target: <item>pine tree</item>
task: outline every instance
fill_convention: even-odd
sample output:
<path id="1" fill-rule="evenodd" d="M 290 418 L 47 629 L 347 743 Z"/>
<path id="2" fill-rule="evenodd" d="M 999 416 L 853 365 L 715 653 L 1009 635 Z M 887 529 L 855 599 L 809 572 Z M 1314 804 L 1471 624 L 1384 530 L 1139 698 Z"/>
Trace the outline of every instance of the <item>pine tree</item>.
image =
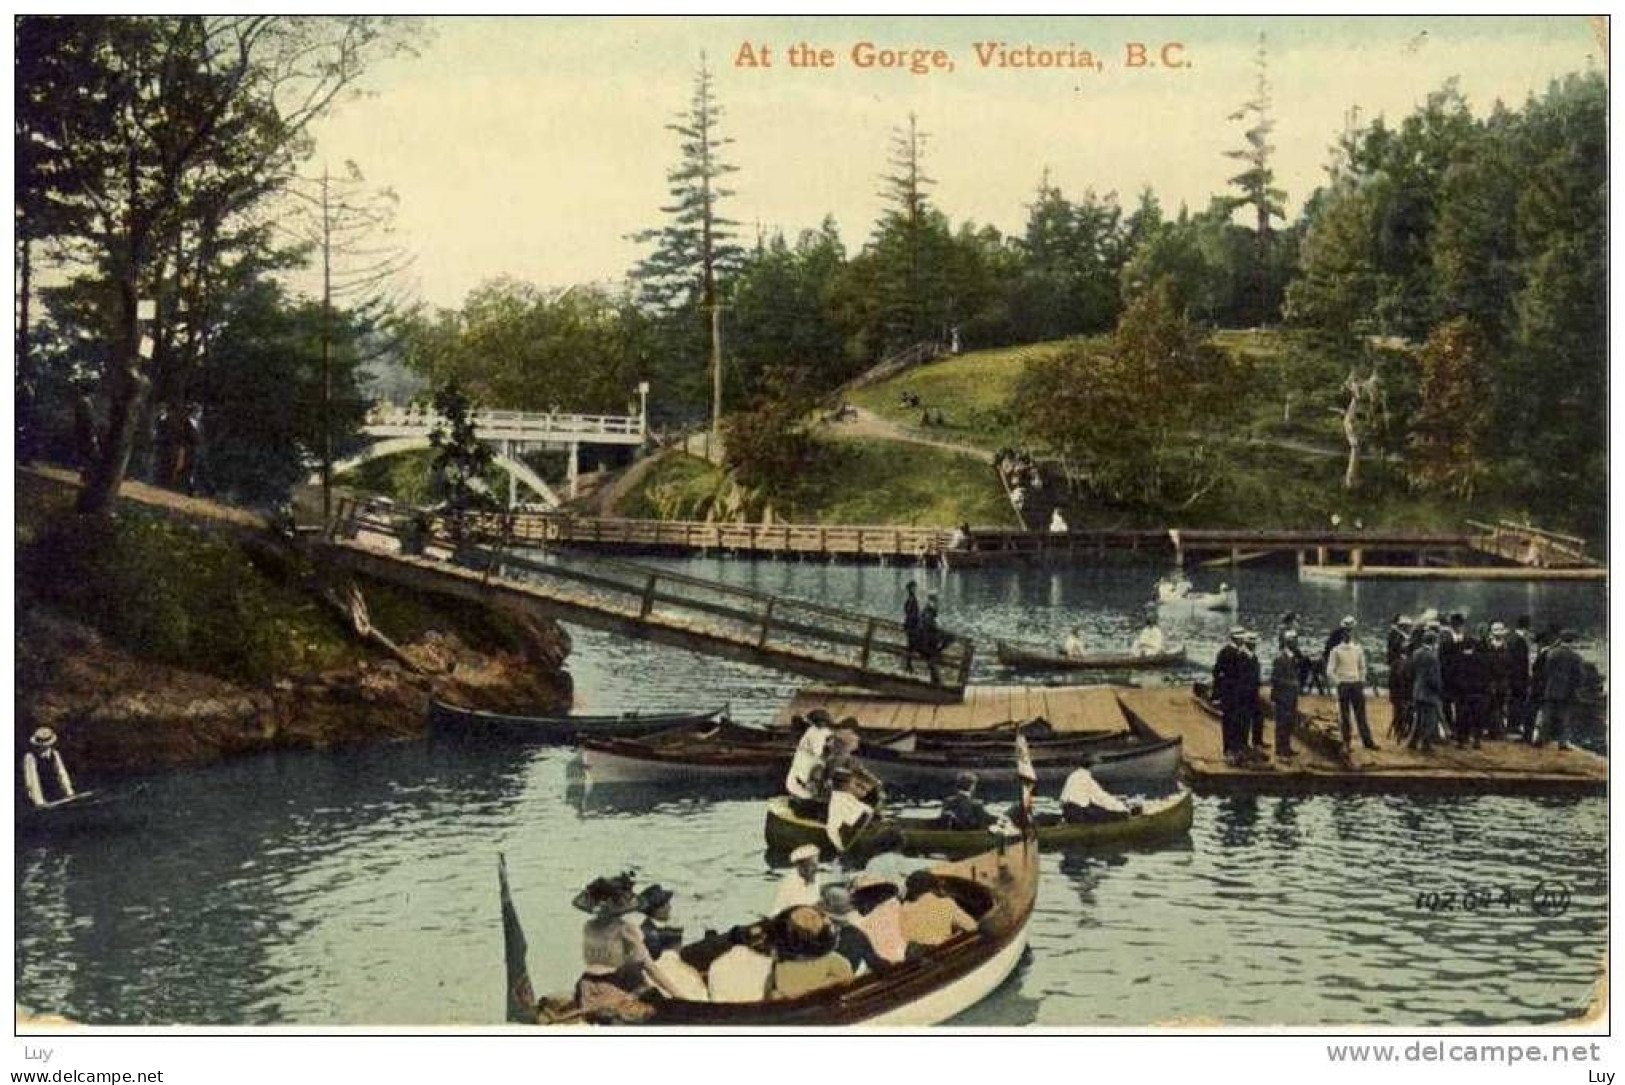
<path id="1" fill-rule="evenodd" d="M 932 328 L 929 314 L 933 281 L 938 277 L 929 257 L 932 227 L 941 225 L 940 232 L 946 233 L 945 224 L 937 224 L 925 190 L 936 182 L 923 172 L 924 147 L 929 135 L 919 130 L 915 114 L 909 114 L 907 126 L 894 129 L 887 174 L 882 179 L 881 197 L 888 205 L 876 227 L 871 246 L 885 257 L 886 273 L 884 277 L 887 338 L 892 346 L 901 346 L 925 338 L 940 330 Z"/>
<path id="2" fill-rule="evenodd" d="M 1262 321 L 1271 308 L 1267 296 L 1273 219 L 1285 217 L 1284 207 L 1285 193 L 1274 186 L 1274 173 L 1271 163 L 1275 147 L 1269 140 L 1275 125 L 1270 113 L 1272 102 L 1267 73 L 1267 53 L 1265 38 L 1261 33 L 1255 60 L 1257 74 L 1254 95 L 1229 117 L 1247 124 L 1244 134 L 1245 146 L 1225 153 L 1229 157 L 1241 161 L 1247 169 L 1228 180 L 1229 184 L 1240 190 L 1241 195 L 1231 199 L 1234 207 L 1251 207 L 1255 221 L 1255 251 L 1252 290 L 1255 319 Z"/>

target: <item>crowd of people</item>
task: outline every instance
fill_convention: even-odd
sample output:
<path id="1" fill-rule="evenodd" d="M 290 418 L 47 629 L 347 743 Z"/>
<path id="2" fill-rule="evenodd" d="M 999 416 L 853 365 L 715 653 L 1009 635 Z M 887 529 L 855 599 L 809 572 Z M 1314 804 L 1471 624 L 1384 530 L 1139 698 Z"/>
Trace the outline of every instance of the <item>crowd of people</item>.
<path id="1" fill-rule="evenodd" d="M 1459 612 L 1444 622 L 1430 609 L 1416 618 L 1394 614 L 1386 639 L 1387 686 L 1392 712 L 1391 738 L 1417 750 L 1430 750 L 1435 742 L 1453 740 L 1458 746 L 1480 748 L 1484 739 L 1514 739 L 1540 746 L 1552 741 L 1565 750 L 1586 679 L 1572 630 L 1549 630 L 1531 637 L 1529 616 L 1519 617 L 1511 629 L 1499 620 L 1471 631 Z M 1274 757 L 1291 758 L 1300 695 L 1312 692 L 1337 695 L 1341 743 L 1347 756 L 1356 730 L 1365 749 L 1379 749 L 1367 717 L 1366 689 L 1374 684 L 1354 616 L 1345 617 L 1330 633 L 1318 655 L 1302 649 L 1297 615 L 1289 613 L 1281 619 L 1268 678 L 1274 721 Z M 1213 664 L 1211 694 L 1220 711 L 1225 762 L 1235 765 L 1270 759 L 1264 740 L 1263 671 L 1256 632 L 1235 625 Z"/>

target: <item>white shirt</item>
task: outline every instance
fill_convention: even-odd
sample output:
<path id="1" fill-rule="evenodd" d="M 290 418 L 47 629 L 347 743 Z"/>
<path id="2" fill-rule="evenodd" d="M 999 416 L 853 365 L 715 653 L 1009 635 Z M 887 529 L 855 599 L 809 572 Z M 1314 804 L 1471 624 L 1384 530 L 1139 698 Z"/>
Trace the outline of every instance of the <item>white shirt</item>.
<path id="1" fill-rule="evenodd" d="M 1056 509 L 1052 511 L 1052 516 L 1050 524 L 1050 531 L 1053 533 L 1064 533 L 1068 531 L 1068 525 L 1060 510 Z"/>
<path id="2" fill-rule="evenodd" d="M 713 962 L 707 972 L 710 1001 L 735 1003 L 763 1001 L 772 966 L 772 958 L 741 945 L 732 947 Z"/>
<path id="3" fill-rule="evenodd" d="M 1085 646 L 1081 637 L 1074 633 L 1067 638 L 1064 648 L 1064 654 L 1069 657 L 1082 657 L 1085 653 Z"/>
<path id="4" fill-rule="evenodd" d="M 797 870 L 792 869 L 784 877 L 779 884 L 771 914 L 776 915 L 791 907 L 800 906 L 816 906 L 820 903 L 821 895 L 820 881 L 816 875 L 811 882 L 806 881 Z"/>
<path id="5" fill-rule="evenodd" d="M 1060 798 L 1063 805 L 1070 804 L 1082 807 L 1097 806 L 1110 811 L 1127 813 L 1129 809 L 1121 800 L 1104 789 L 1086 768 L 1079 768 L 1071 773 L 1065 782 Z"/>
<path id="6" fill-rule="evenodd" d="M 1144 627 L 1138 635 L 1133 646 L 1134 651 L 1140 655 L 1155 655 L 1162 654 L 1166 649 L 1165 635 L 1158 625 Z"/>
<path id="7" fill-rule="evenodd" d="M 667 951 L 654 960 L 654 966 L 672 994 L 679 998 L 692 1001 L 708 1001 L 710 997 L 705 979 L 674 951 Z"/>
<path id="8" fill-rule="evenodd" d="M 839 850 L 845 850 L 841 834 L 846 827 L 860 823 L 873 814 L 873 808 L 849 792 L 842 790 L 837 790 L 830 795 L 826 828 L 826 834 L 834 846 Z"/>
<path id="9" fill-rule="evenodd" d="M 806 730 L 799 741 L 785 781 L 785 789 L 793 797 L 806 800 L 816 799 L 810 783 L 814 771 L 822 760 L 825 746 L 832 732 L 829 728 L 819 725 L 811 725 Z"/>
<path id="10" fill-rule="evenodd" d="M 1345 640 L 1332 649 L 1328 657 L 1327 670 L 1328 677 L 1334 684 L 1351 683 L 1364 684 L 1366 680 L 1366 662 L 1363 648 L 1352 640 Z"/>
<path id="11" fill-rule="evenodd" d="M 51 802 L 58 802 L 73 797 L 75 791 L 61 755 L 55 749 L 48 749 L 37 755 L 32 749 L 24 755 L 23 767 L 25 790 L 32 804 L 37 807 L 44 806 Z M 48 800 L 45 796 L 39 761 L 47 762 L 54 771 L 58 794 L 54 800 Z"/>

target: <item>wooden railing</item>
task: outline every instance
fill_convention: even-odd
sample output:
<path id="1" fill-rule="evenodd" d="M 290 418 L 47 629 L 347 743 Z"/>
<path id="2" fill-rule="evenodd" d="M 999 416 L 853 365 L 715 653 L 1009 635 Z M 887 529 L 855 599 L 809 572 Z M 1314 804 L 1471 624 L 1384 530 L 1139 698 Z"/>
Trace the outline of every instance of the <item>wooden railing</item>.
<path id="1" fill-rule="evenodd" d="M 1586 540 L 1582 537 L 1542 529 L 1532 525 L 1500 520 L 1493 524 L 1469 520 L 1468 524 L 1484 533 L 1473 540 L 1473 545 L 1480 550 L 1528 566 L 1543 568 L 1575 565 L 1588 566 L 1597 564 L 1586 552 Z"/>
<path id="2" fill-rule="evenodd" d="M 481 439 L 536 442 L 585 437 L 617 439 L 641 439 L 644 434 L 644 420 L 636 415 L 544 413 L 498 410 L 480 410 L 473 415 L 477 434 Z M 376 437 L 418 436 L 432 431 L 441 421 L 437 412 L 427 407 L 385 407 L 373 408 L 364 419 L 364 432 Z"/>
<path id="3" fill-rule="evenodd" d="M 899 526 L 837 526 L 794 524 L 737 524 L 709 522 L 583 518 L 551 514 L 523 513 L 513 519 L 513 538 L 522 545 L 579 544 L 592 546 L 657 549 L 666 547 L 697 551 L 725 551 L 822 556 L 856 555 L 913 558 L 933 558 L 949 548 L 953 533 L 938 528 Z"/>
<path id="4" fill-rule="evenodd" d="M 374 548 L 446 560 L 481 571 L 487 581 L 529 582 L 569 591 L 569 605 L 626 621 L 691 633 L 696 651 L 718 641 L 755 653 L 768 665 L 804 659 L 851 671 L 833 678 L 887 677 L 890 681 L 958 695 L 968 680 L 974 652 L 970 641 L 954 635 L 927 661 L 911 643 L 901 623 L 790 596 L 768 594 L 741 587 L 611 559 L 573 561 L 564 556 L 522 552 L 535 541 L 506 528 L 514 518 L 500 516 L 471 517 L 455 526 L 443 516 L 401 511 L 376 502 L 341 500 L 330 535 Z"/>

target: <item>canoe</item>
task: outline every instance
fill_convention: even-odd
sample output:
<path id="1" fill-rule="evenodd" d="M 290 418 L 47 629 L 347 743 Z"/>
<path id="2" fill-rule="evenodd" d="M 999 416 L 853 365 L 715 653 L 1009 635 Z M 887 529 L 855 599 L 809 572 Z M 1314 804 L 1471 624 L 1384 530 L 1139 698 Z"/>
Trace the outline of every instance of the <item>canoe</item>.
<path id="1" fill-rule="evenodd" d="M 715 1003 L 663 998 L 650 1000 L 649 1026 L 746 1027 L 917 1027 L 941 1024 L 970 1009 L 1002 985 L 1017 968 L 1026 949 L 1040 874 L 1038 844 L 1030 835 L 969 858 L 932 867 L 943 891 L 978 920 L 979 930 L 960 934 L 917 958 L 794 998 L 743 1003 Z M 546 999 L 533 1008 L 524 936 L 504 873 L 500 868 L 507 974 L 504 991 L 510 1021 L 579 1025 L 587 1023 L 561 999 Z M 677 950 L 683 960 L 701 973 L 730 946 L 726 934 L 712 933 Z"/>
<path id="2" fill-rule="evenodd" d="M 1159 593 L 1158 605 L 1163 609 L 1223 612 L 1233 612 L 1237 610 L 1239 597 L 1236 589 L 1232 588 L 1224 592 L 1192 592 L 1182 595 Z"/>
<path id="3" fill-rule="evenodd" d="M 1015 670 L 1121 670 L 1163 667 L 1182 663 L 1185 658 L 1185 648 L 1179 645 L 1160 653 L 1144 655 L 1127 652 L 1104 652 L 1090 653 L 1080 656 L 1069 656 L 1040 649 L 1026 647 L 1003 641 L 996 641 L 997 658 L 1001 665 Z"/>
<path id="4" fill-rule="evenodd" d="M 1160 786 L 1173 783 L 1181 763 L 1181 741 L 1179 737 L 1151 740 L 1132 733 L 1088 746 L 1050 751 L 1032 749 L 1033 766 L 1040 784 L 1061 782 L 1077 767 L 1087 767 L 1103 785 Z M 875 749 L 862 753 L 863 764 L 886 784 L 899 787 L 945 791 L 953 786 L 958 775 L 966 770 L 980 774 L 985 789 L 998 792 L 1014 758 L 1010 750 L 965 754 L 949 750 L 918 750 L 910 752 Z"/>
<path id="5" fill-rule="evenodd" d="M 726 708 L 720 708 L 705 712 L 663 713 L 644 715 L 635 712 L 612 715 L 540 716 L 485 712 L 437 701 L 431 702 L 430 727 L 435 736 L 489 742 L 553 744 L 569 744 L 584 736 L 636 738 L 683 727 L 699 727 L 724 719 Z"/>
<path id="6" fill-rule="evenodd" d="M 678 785 L 696 783 L 781 786 L 793 758 L 796 745 L 787 740 L 740 736 L 723 727 L 718 737 L 687 730 L 658 734 L 642 740 L 583 738 L 579 744 L 583 768 L 594 785 Z M 879 732 L 860 748 L 862 761 L 874 750 L 911 748 L 916 734 L 912 731 Z"/>
<path id="7" fill-rule="evenodd" d="M 1171 795 L 1144 803 L 1140 813 L 1123 820 L 1085 824 L 1066 823 L 1057 814 L 1037 815 L 1036 837 L 1041 848 L 1052 850 L 1130 845 L 1177 837 L 1187 833 L 1193 821 L 1193 803 L 1190 791 L 1183 788 Z M 858 855 L 894 848 L 907 854 L 965 855 L 995 847 L 998 837 L 990 830 L 956 830 L 943 828 L 935 817 L 897 817 L 869 823 L 848 844 L 846 852 Z M 827 854 L 835 854 L 823 823 L 793 814 L 788 798 L 780 796 L 768 802 L 764 837 L 770 852 L 782 855 L 806 843 L 817 844 Z"/>
<path id="8" fill-rule="evenodd" d="M 16 835 L 41 836 L 102 829 L 134 827 L 146 822 L 147 812 L 143 803 L 146 785 L 137 785 L 126 789 L 80 791 L 70 798 L 39 807 L 20 799 L 15 806 Z"/>

